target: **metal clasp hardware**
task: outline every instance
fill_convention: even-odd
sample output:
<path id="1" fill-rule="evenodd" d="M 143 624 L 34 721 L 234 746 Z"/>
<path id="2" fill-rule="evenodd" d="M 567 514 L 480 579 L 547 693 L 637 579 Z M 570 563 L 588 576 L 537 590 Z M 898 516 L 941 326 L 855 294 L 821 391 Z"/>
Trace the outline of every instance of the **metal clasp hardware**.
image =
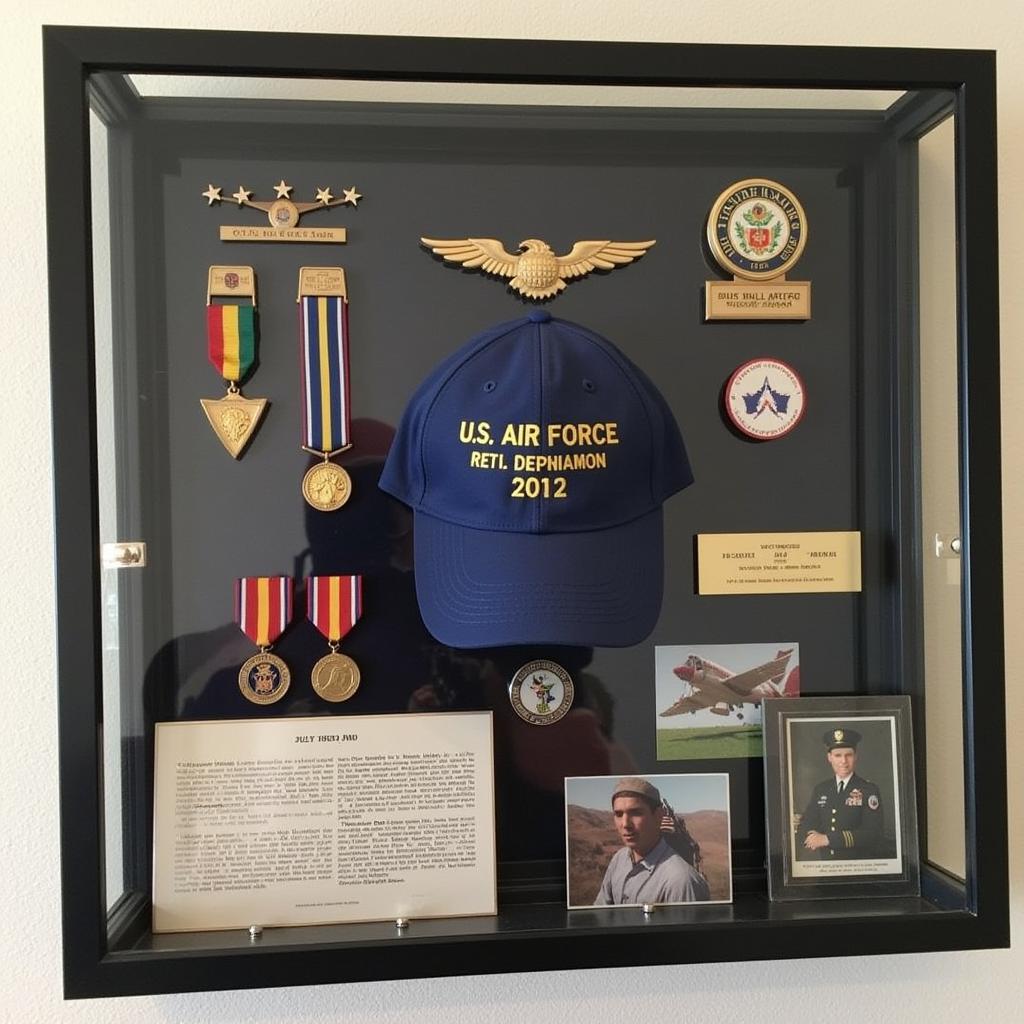
<path id="1" fill-rule="evenodd" d="M 244 296 L 250 298 L 255 307 L 256 303 L 256 280 L 254 271 L 251 266 L 228 266 L 214 265 L 209 268 L 208 278 L 207 305 L 211 304 L 212 296 Z"/>
<path id="2" fill-rule="evenodd" d="M 962 546 L 961 538 L 957 536 L 952 538 L 947 541 L 943 535 L 937 533 L 934 535 L 935 553 L 936 558 L 959 558 L 961 554 Z"/>
<path id="3" fill-rule="evenodd" d="M 297 304 L 305 296 L 338 296 L 344 298 L 347 303 L 347 290 L 345 273 L 343 267 L 328 267 L 304 266 L 299 268 L 299 278 L 297 298 Z"/>
<path id="4" fill-rule="evenodd" d="M 101 564 L 104 569 L 129 568 L 140 568 L 146 566 L 146 542 L 113 542 L 101 544 Z"/>

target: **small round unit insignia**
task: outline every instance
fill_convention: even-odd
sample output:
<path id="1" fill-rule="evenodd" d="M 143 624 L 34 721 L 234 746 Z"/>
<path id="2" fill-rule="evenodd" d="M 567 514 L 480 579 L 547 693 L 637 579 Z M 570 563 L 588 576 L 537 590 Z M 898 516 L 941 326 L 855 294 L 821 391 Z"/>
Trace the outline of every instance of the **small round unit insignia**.
<path id="1" fill-rule="evenodd" d="M 262 651 L 248 659 L 241 667 L 238 677 L 239 688 L 245 698 L 256 704 L 265 705 L 277 702 L 284 696 L 290 686 L 290 672 L 284 661 L 279 657 L 266 651 Z"/>
<path id="2" fill-rule="evenodd" d="M 722 192 L 714 202 L 707 221 L 707 240 L 714 258 L 726 272 L 748 280 L 764 280 L 779 277 L 793 267 L 803 252 L 807 238 L 807 226 L 804 211 L 796 197 L 784 186 L 768 179 L 750 178 L 734 183 Z"/>
<path id="3" fill-rule="evenodd" d="M 805 405 L 805 390 L 801 379 L 792 367 L 778 359 L 760 358 L 742 364 L 731 376 L 725 386 L 723 399 L 726 412 L 734 426 L 745 435 L 756 440 L 772 440 L 783 436 L 792 430 L 802 417 Z"/>
<path id="4" fill-rule="evenodd" d="M 289 199 L 279 199 L 270 205 L 268 212 L 268 216 L 272 226 L 279 229 L 294 228 L 298 223 L 300 215 L 298 208 Z"/>
<path id="5" fill-rule="evenodd" d="M 516 672 L 509 685 L 510 700 L 515 711 L 524 720 L 533 725 L 550 725 L 564 717 L 572 705 L 574 694 L 572 679 L 563 667 L 551 661 L 542 659 L 528 662 Z"/>

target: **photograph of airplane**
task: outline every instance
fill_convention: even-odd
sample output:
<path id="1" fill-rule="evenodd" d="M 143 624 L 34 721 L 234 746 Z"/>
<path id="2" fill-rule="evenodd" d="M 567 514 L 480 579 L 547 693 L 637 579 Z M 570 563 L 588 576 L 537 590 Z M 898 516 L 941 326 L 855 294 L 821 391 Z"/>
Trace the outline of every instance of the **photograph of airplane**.
<path id="1" fill-rule="evenodd" d="M 761 734 L 762 702 L 765 698 L 797 697 L 800 693 L 799 647 L 796 643 L 756 644 L 656 646 L 657 759 L 666 760 L 761 756 L 763 743 Z"/>
<path id="2" fill-rule="evenodd" d="M 786 671 L 793 654 L 793 648 L 778 650 L 774 658 L 753 668 L 737 673 L 696 654 L 690 653 L 684 663 L 674 668 L 673 672 L 685 685 L 685 692 L 668 708 L 660 712 L 662 718 L 708 709 L 713 714 L 724 716 L 736 710 L 738 720 L 743 718 L 742 708 L 746 704 L 759 705 L 764 697 L 793 697 L 799 695 L 799 677 L 786 676 Z"/>

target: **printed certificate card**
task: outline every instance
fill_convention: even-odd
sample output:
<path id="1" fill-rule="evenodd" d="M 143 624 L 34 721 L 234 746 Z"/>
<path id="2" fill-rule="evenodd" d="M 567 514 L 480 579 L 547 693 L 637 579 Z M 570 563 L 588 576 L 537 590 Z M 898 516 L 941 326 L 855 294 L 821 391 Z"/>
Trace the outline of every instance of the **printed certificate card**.
<path id="1" fill-rule="evenodd" d="M 153 932 L 165 932 L 496 914 L 492 713 L 439 713 L 158 723 L 156 729 L 154 838 Z"/>

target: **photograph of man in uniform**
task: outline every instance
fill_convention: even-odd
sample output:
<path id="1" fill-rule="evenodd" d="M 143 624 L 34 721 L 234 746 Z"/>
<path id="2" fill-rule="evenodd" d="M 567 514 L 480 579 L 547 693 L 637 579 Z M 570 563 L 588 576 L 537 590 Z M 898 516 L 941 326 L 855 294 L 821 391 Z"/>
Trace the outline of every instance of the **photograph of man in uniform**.
<path id="1" fill-rule="evenodd" d="M 651 903 L 677 903 L 709 900 L 709 890 L 706 880 L 678 853 L 670 846 L 662 834 L 663 811 L 660 791 L 647 780 L 637 777 L 620 779 L 613 792 L 611 801 L 615 826 L 623 846 L 609 862 L 594 906 Z"/>
<path id="2" fill-rule="evenodd" d="M 869 717 L 788 719 L 789 761 L 787 769 L 791 815 L 790 856 L 792 875 L 797 878 L 900 873 L 900 826 L 901 809 L 897 793 L 897 768 L 894 718 L 890 716 Z"/>
<path id="3" fill-rule="evenodd" d="M 881 795 L 878 785 L 857 773 L 857 747 L 861 740 L 861 733 L 851 728 L 836 727 L 825 731 L 824 742 L 832 775 L 816 786 L 800 818 L 797 839 L 800 846 L 821 859 L 863 859 L 877 856 L 881 853 L 883 816 Z"/>

